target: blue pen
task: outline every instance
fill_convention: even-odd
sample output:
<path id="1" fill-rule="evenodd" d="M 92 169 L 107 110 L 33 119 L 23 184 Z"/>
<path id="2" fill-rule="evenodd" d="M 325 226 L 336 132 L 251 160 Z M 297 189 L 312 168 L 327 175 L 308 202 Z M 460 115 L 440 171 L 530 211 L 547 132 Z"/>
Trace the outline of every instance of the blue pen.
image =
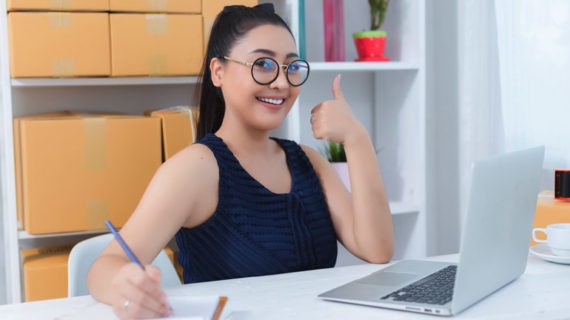
<path id="1" fill-rule="evenodd" d="M 143 270 L 145 269 L 143 265 L 135 255 L 124 241 L 116 229 L 110 221 L 111 220 L 107 220 L 106 219 L 105 224 L 107 227 L 124 250 L 132 261 L 138 264 Z"/>

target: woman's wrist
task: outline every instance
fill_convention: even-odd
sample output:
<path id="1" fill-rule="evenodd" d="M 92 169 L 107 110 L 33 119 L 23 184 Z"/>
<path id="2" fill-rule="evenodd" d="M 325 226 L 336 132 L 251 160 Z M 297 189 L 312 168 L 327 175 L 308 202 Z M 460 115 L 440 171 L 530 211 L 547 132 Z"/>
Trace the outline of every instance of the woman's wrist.
<path id="1" fill-rule="evenodd" d="M 370 138 L 367 131 L 362 124 L 358 123 L 346 136 L 343 144 L 345 149 L 349 149 L 354 146 L 355 146 L 364 142 L 370 141 Z"/>

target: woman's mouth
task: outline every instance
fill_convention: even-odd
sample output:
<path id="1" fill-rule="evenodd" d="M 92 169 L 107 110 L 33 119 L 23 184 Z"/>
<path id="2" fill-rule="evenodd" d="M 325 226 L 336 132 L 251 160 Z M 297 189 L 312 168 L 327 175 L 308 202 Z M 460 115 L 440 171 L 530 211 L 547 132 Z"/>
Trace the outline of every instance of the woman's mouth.
<path id="1" fill-rule="evenodd" d="M 272 98 L 266 97 L 256 97 L 257 100 L 261 102 L 267 107 L 274 109 L 280 109 L 284 102 L 285 102 L 285 98 L 271 97 Z"/>

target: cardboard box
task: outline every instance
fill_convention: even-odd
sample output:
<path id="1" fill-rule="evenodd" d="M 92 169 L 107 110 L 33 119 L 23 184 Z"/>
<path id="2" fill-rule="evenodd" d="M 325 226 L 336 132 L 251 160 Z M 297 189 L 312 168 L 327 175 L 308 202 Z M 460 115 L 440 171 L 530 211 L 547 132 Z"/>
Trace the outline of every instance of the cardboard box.
<path id="1" fill-rule="evenodd" d="M 197 75 L 201 69 L 203 57 L 202 48 L 202 21 L 200 15 L 180 14 L 159 14 L 155 15 L 135 14 L 110 14 L 111 26 L 111 36 L 112 76 L 161 76 L 184 75 Z"/>
<path id="2" fill-rule="evenodd" d="M 219 12 L 223 10 L 224 6 L 235 5 L 242 5 L 250 7 L 258 4 L 258 0 L 202 0 L 203 31 L 203 44 L 204 52 L 206 51 L 211 29 L 214 22 Z"/>
<path id="3" fill-rule="evenodd" d="M 201 13 L 201 0 L 110 0 L 110 10 L 113 12 L 142 12 L 165 13 Z"/>
<path id="4" fill-rule="evenodd" d="M 555 200 L 553 197 L 553 192 L 541 192 L 541 195 L 538 197 L 533 228 L 546 228 L 546 225 L 558 223 L 570 223 L 570 202 Z M 537 244 L 529 234 L 531 238 L 531 246 Z"/>
<path id="5" fill-rule="evenodd" d="M 69 0 L 7 0 L 7 11 L 26 10 L 72 11 L 109 11 L 109 0 L 91 0 L 87 1 Z"/>
<path id="6" fill-rule="evenodd" d="M 109 15 L 104 13 L 25 12 L 9 12 L 8 17 L 11 77 L 62 77 L 85 76 L 109 76 L 110 69 Z"/>
<path id="7" fill-rule="evenodd" d="M 23 193 L 21 192 L 22 184 L 21 156 L 20 129 L 20 121 L 22 117 L 18 118 L 15 118 L 13 122 L 14 151 L 15 177 L 16 190 L 18 190 L 16 194 L 17 216 L 18 225 L 18 229 L 20 230 L 24 229 L 23 208 Z M 55 117 L 60 117 L 72 114 L 67 111 L 63 112 L 53 113 L 47 114 L 27 116 L 26 119 L 36 118 Z"/>
<path id="8" fill-rule="evenodd" d="M 105 230 L 104 220 L 111 219 L 118 228 L 123 225 L 136 207 L 144 191 L 161 162 L 160 122 L 157 118 L 125 115 L 70 115 L 59 117 L 48 116 L 44 118 L 18 118 L 19 129 L 21 181 L 19 191 L 23 197 L 21 205 L 25 228 L 29 234 L 39 234 L 91 230 Z"/>
<path id="9" fill-rule="evenodd" d="M 163 156 L 163 161 L 167 160 L 180 151 L 196 141 L 198 108 L 180 107 L 176 107 L 144 112 L 148 115 L 159 118 L 161 121 Z"/>
<path id="10" fill-rule="evenodd" d="M 69 255 L 71 247 L 67 246 L 65 247 L 37 248 L 21 250 L 21 255 L 23 267 L 24 291 L 25 301 L 27 302 L 40 300 L 62 298 L 67 297 L 68 290 L 68 272 L 67 268 Z"/>

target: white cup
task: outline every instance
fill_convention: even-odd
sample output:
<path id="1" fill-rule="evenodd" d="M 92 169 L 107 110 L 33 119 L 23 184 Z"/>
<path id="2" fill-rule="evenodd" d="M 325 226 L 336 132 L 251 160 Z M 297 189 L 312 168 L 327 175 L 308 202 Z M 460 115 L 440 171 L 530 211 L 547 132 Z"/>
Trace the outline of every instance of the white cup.
<path id="1" fill-rule="evenodd" d="M 570 223 L 561 223 L 557 224 L 552 224 L 547 226 L 546 229 L 542 228 L 534 228 L 532 234 L 533 240 L 538 243 L 546 243 L 552 253 L 559 256 L 570 256 Z M 542 232 L 546 234 L 546 239 L 544 240 L 537 238 L 537 232 Z"/>

